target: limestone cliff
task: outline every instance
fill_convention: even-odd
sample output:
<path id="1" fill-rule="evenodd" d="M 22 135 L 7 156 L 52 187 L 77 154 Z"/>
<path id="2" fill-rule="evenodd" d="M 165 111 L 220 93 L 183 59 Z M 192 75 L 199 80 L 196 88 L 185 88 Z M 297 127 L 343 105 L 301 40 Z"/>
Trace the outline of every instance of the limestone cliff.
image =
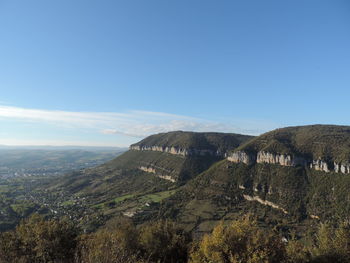
<path id="1" fill-rule="evenodd" d="M 145 151 L 153 151 L 164 152 L 176 155 L 187 156 L 210 156 L 222 158 L 225 158 L 225 154 L 230 150 L 234 149 L 253 138 L 252 136 L 230 133 L 203 132 L 172 131 L 174 132 L 161 133 L 152 135 L 130 146 L 130 150 Z"/>
<path id="2" fill-rule="evenodd" d="M 186 149 L 186 148 L 162 146 L 155 146 L 157 145 L 151 146 L 144 146 L 132 145 L 131 147 L 130 145 L 130 150 L 147 151 L 153 151 L 164 152 L 176 155 L 189 156 L 194 155 L 203 156 L 207 155 L 220 157 L 224 157 L 225 153 L 220 152 L 219 150 L 215 151 L 208 149 L 198 149 L 190 148 Z"/>
<path id="3" fill-rule="evenodd" d="M 145 167 L 147 166 L 140 166 L 139 169 L 145 172 L 154 174 L 156 176 L 163 179 L 173 182 L 177 181 L 169 175 L 166 175 L 158 173 L 157 172 L 155 168 L 151 166 Z"/>
<path id="4" fill-rule="evenodd" d="M 330 172 L 330 170 L 327 163 L 325 161 L 318 159 L 316 160 L 312 160 L 312 162 L 310 164 L 310 168 L 314 169 L 319 171 Z M 335 171 L 338 172 L 340 171 Z"/>
<path id="5" fill-rule="evenodd" d="M 290 166 L 305 165 L 307 161 L 303 158 L 299 157 L 292 157 L 291 155 L 283 154 L 275 154 L 263 151 L 259 151 L 257 155 L 257 163 L 263 163 L 278 164 L 284 166 Z"/>
<path id="6" fill-rule="evenodd" d="M 248 201 L 254 201 L 259 202 L 259 203 L 264 205 L 269 206 L 275 209 L 281 210 L 283 213 L 288 214 L 288 211 L 276 204 L 267 200 L 264 200 L 262 199 L 258 196 L 251 196 L 243 194 L 243 198 Z"/>
<path id="7" fill-rule="evenodd" d="M 256 155 L 249 153 L 249 154 L 243 151 L 239 151 L 228 154 L 227 160 L 236 163 L 243 163 L 248 165 L 256 163 L 262 163 L 275 164 L 283 166 L 308 166 L 312 169 L 329 173 L 329 172 L 344 173 L 342 174 L 350 173 L 350 163 L 338 163 L 334 162 L 333 167 L 325 161 L 320 159 L 314 160 L 308 160 L 302 157 L 294 156 L 289 155 L 285 154 L 272 153 L 264 151 L 259 151 Z"/>
<path id="8" fill-rule="evenodd" d="M 244 163 L 248 165 L 255 163 L 256 159 L 254 155 L 248 154 L 242 151 L 236 151 L 238 152 L 234 152 L 227 155 L 227 159 L 232 162 L 237 163 Z"/>
<path id="9" fill-rule="evenodd" d="M 348 163 L 338 163 L 334 162 L 334 168 L 335 172 L 340 173 L 350 173 L 350 164 Z"/>

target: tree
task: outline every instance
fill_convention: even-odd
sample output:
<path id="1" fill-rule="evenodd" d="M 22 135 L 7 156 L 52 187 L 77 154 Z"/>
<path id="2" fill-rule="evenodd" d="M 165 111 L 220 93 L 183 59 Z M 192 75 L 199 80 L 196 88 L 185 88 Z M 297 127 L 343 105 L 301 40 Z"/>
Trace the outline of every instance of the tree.
<path id="1" fill-rule="evenodd" d="M 316 241 L 313 250 L 313 254 L 314 258 L 313 262 L 318 262 L 322 263 L 324 262 L 345 263 L 350 262 L 350 228 L 349 223 L 343 222 L 336 228 L 327 223 L 321 224 L 320 225 L 316 234 Z"/>
<path id="2" fill-rule="evenodd" d="M 193 247 L 190 257 L 190 263 L 256 263 L 261 262 L 268 263 L 283 262 L 286 258 L 285 246 L 277 236 L 277 238 L 270 232 L 265 232 L 259 229 L 255 223 L 247 217 L 241 220 L 233 221 L 229 226 L 225 226 L 223 222 L 214 228 L 211 234 L 205 235 L 202 240 Z"/>
<path id="3" fill-rule="evenodd" d="M 159 222 L 150 223 L 145 225 L 141 228 L 140 235 L 140 245 L 143 252 L 143 256 L 145 260 L 153 262 L 166 263 L 176 263 L 187 262 L 188 250 L 188 246 L 191 241 L 190 235 L 187 233 L 173 222 L 167 221 L 157 221 Z"/>
<path id="4" fill-rule="evenodd" d="M 311 254 L 309 248 L 303 244 L 300 240 L 297 240 L 294 236 L 288 243 L 286 247 L 287 256 L 288 258 L 287 262 L 294 263 L 301 263 L 310 262 L 311 260 Z"/>
<path id="5" fill-rule="evenodd" d="M 111 262 L 116 263 L 131 263 L 140 262 L 138 239 L 138 232 L 132 223 L 127 221 L 117 221 L 110 228 L 103 229 L 91 234 L 82 235 L 79 240 L 79 244 L 76 256 L 76 262 L 81 263 L 107 263 Z"/>
<path id="6" fill-rule="evenodd" d="M 35 214 L 28 219 L 21 222 L 14 231 L 7 232 L 1 235 L 0 246 L 0 262 L 13 262 L 30 263 L 34 262 L 39 263 L 43 262 L 48 263 L 50 262 L 55 263 L 64 262 L 66 263 L 73 262 L 77 239 L 78 232 L 76 227 L 71 223 L 64 219 L 59 221 L 51 220 L 45 221 L 44 218 L 39 215 Z"/>

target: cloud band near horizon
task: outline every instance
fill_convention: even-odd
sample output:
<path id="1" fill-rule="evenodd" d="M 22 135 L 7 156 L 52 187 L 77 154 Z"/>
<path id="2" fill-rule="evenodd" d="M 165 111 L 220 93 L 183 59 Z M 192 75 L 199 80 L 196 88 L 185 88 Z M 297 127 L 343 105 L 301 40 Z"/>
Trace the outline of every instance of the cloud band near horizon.
<path id="1" fill-rule="evenodd" d="M 105 136 L 116 135 L 130 137 L 139 139 L 152 134 L 177 130 L 181 130 L 201 132 L 210 132 L 208 131 L 239 133 L 257 135 L 269 129 L 278 127 L 277 125 L 269 122 L 261 121 L 216 121 L 180 115 L 158 112 L 143 111 L 133 110 L 125 112 L 79 112 L 55 110 L 34 109 L 0 105 L 0 121 L 9 120 L 21 123 L 30 123 L 40 129 L 40 125 L 50 125 L 59 128 L 72 129 L 76 134 L 80 131 L 87 130 Z M 92 142 L 95 146 L 97 142 Z"/>

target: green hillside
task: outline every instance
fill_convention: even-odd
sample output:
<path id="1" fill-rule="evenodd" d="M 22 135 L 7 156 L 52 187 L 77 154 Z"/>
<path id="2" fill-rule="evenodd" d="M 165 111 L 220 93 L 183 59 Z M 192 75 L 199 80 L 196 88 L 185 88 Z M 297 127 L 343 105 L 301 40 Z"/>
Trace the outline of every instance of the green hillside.
<path id="1" fill-rule="evenodd" d="M 86 193 L 93 192 L 95 193 L 100 192 L 106 193 L 110 187 L 112 191 L 116 191 L 116 186 L 113 182 L 114 179 L 119 185 L 126 175 L 125 183 L 136 175 L 142 174 L 149 175 L 149 173 L 140 170 L 140 167 L 151 167 L 155 169 L 155 174 L 150 174 L 154 177 L 161 176 L 169 176 L 175 180 L 179 184 L 180 184 L 209 168 L 212 164 L 224 158 L 224 156 L 212 156 L 208 155 L 200 156 L 193 155 L 189 156 L 185 156 L 156 151 L 140 151 L 130 150 L 116 158 L 98 167 L 71 174 L 60 180 L 59 185 L 70 191 Z M 215 151 L 220 150 L 225 152 L 238 146 L 242 143 L 252 138 L 252 136 L 233 134 L 207 133 L 183 132 L 179 131 L 149 136 L 136 145 L 159 145 L 171 147 L 184 147 L 186 146 L 198 149 L 212 149 Z M 125 189 L 134 190 L 135 187 L 124 187 Z M 166 181 L 163 179 L 155 178 L 159 181 Z"/>
<path id="2" fill-rule="evenodd" d="M 242 164 L 233 164 L 225 160 L 214 165 L 209 169 L 191 181 L 165 202 L 163 213 L 164 217 L 171 216 L 186 226 L 190 230 L 209 232 L 213 226 L 222 220 L 231 220 L 247 213 L 253 213 L 266 225 L 283 224 L 287 227 L 300 227 L 305 224 L 312 224 L 319 219 L 323 221 L 345 219 L 350 212 L 350 194 L 347 190 L 350 186 L 350 177 L 339 174 L 329 174 L 300 167 L 284 167 L 276 165 L 260 164 L 249 166 Z M 269 201 L 280 208 L 264 205 L 256 201 L 245 200 L 244 195 L 254 197 Z"/>
<path id="3" fill-rule="evenodd" d="M 83 199 L 86 206 L 92 209 L 89 213 L 100 213 L 108 219 L 116 215 L 132 215 L 135 220 L 142 222 L 154 217 L 165 199 L 173 195 L 189 180 L 206 170 L 213 164 L 224 159 L 224 155 L 213 155 L 209 154 L 199 155 L 193 154 L 186 156 L 166 152 L 146 150 L 130 150 L 110 161 L 95 168 L 75 172 L 59 178 L 50 184 L 49 189 L 53 192 L 64 192 L 69 196 L 78 196 Z M 252 137 L 243 135 L 211 133 L 177 132 L 155 135 L 142 140 L 139 145 L 153 145 L 178 148 L 187 147 L 198 150 L 202 149 L 225 152 L 234 148 Z"/>
<path id="4" fill-rule="evenodd" d="M 274 227 L 278 226 L 283 230 L 295 229 L 301 234 L 317 222 L 330 220 L 334 222 L 347 219 L 350 212 L 350 194 L 348 190 L 350 186 L 350 175 L 341 173 L 316 171 L 308 166 L 284 166 L 277 164 L 254 163 L 250 165 L 223 160 L 213 165 L 207 170 L 189 182 L 173 196 L 166 200 L 161 214 L 165 217 L 171 216 L 183 224 L 187 229 L 202 232 L 210 231 L 215 224 L 222 220 L 231 220 L 247 213 L 252 213 L 258 218 L 262 225 Z M 336 126 L 314 125 L 315 126 L 293 127 L 278 129 L 255 138 L 239 147 L 234 151 L 242 151 L 255 154 L 259 151 L 288 154 L 313 158 L 317 156 L 329 160 L 349 160 L 350 127 Z"/>
<path id="5" fill-rule="evenodd" d="M 74 217 L 83 225 L 88 221 L 95 226 L 99 226 L 120 215 L 132 218 L 135 223 L 140 224 L 157 219 L 174 219 L 188 230 L 198 233 L 210 232 L 219 221 L 229 221 L 247 214 L 253 214 L 261 226 L 274 228 L 284 234 L 294 231 L 300 235 L 309 230 L 317 223 L 329 220 L 336 221 L 347 219 L 350 209 L 350 195 L 348 191 L 350 187 L 350 174 L 337 172 L 333 169 L 327 172 L 319 171 L 308 165 L 284 166 L 279 163 L 262 163 L 254 162 L 248 165 L 229 161 L 222 155 L 210 154 L 218 152 L 239 151 L 256 154 L 260 151 L 304 157 L 308 160 L 320 158 L 329 162 L 340 160 L 349 160 L 349 127 L 339 126 L 313 125 L 314 126 L 292 127 L 275 130 L 254 138 L 232 134 L 175 132 L 153 135 L 134 145 L 140 147 L 135 147 L 114 159 L 100 166 L 72 173 L 52 181 L 41 190 L 39 197 L 46 202 L 51 199 L 50 207 L 54 207 L 57 215 L 66 215 L 66 211 L 84 211 L 85 215 L 78 214 Z M 175 149 L 191 149 L 191 154 L 183 154 Z M 167 147 L 174 147 L 175 151 L 167 152 Z M 99 223 L 92 223 L 91 218 L 97 218 Z"/>
<path id="6" fill-rule="evenodd" d="M 240 146 L 237 150 L 240 150 L 255 153 L 259 151 L 263 151 L 275 153 L 296 155 L 305 157 L 309 159 L 320 159 L 340 162 L 342 161 L 350 161 L 350 126 L 321 125 L 312 125 L 308 126 L 302 126 L 282 128 L 264 134 L 255 138 L 247 143 Z"/>

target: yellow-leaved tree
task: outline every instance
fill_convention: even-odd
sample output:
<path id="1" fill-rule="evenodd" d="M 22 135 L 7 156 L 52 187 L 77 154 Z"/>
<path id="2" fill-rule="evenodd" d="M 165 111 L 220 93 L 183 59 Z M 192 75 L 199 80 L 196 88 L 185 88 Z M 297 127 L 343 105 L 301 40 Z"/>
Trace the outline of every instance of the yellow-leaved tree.
<path id="1" fill-rule="evenodd" d="M 216 226 L 211 234 L 205 235 L 201 241 L 195 245 L 190 254 L 190 262 L 193 263 L 279 263 L 286 260 L 286 254 L 285 247 L 280 238 L 277 237 L 270 232 L 260 230 L 255 222 L 247 217 L 243 219 L 234 221 L 226 227 L 222 221 L 218 226 Z"/>

